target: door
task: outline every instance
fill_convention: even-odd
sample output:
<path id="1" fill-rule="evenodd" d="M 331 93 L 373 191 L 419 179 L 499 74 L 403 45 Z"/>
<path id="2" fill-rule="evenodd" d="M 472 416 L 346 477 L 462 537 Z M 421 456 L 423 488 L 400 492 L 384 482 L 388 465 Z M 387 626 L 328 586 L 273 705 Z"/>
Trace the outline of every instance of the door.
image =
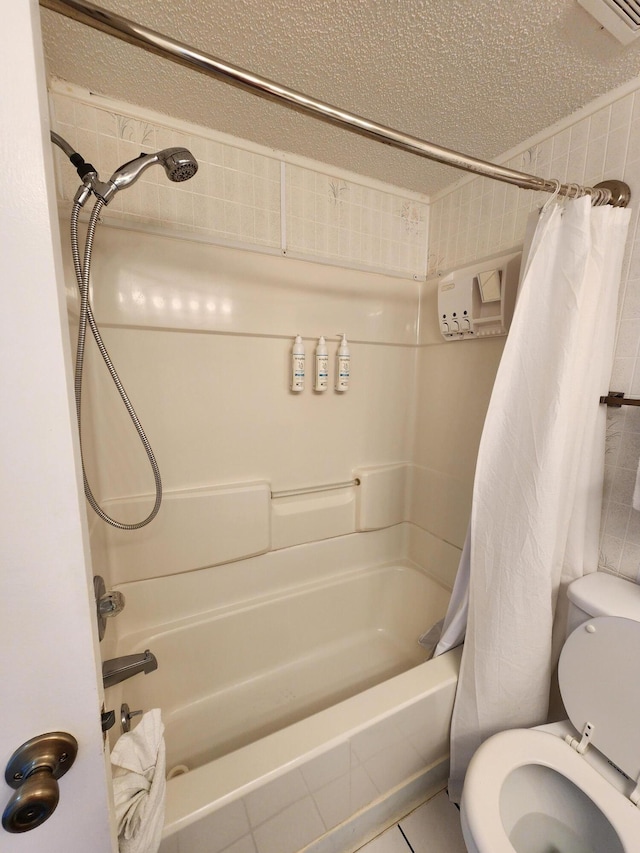
<path id="1" fill-rule="evenodd" d="M 91 601 L 90 564 L 69 378 L 71 359 L 67 333 L 60 246 L 54 196 L 53 163 L 48 136 L 48 114 L 37 1 L 13 3 L 0 32 L 0 148 L 1 156 L 0 191 L 0 560 L 0 811 L 4 809 L 13 791 L 4 781 L 5 765 L 16 748 L 34 736 L 51 731 L 68 731 L 80 743 L 76 763 L 59 782 L 60 803 L 48 821 L 28 832 L 13 835 L 0 828 L 0 849 L 5 853 L 107 853 L 117 850 L 110 815 L 110 788 L 100 727 L 101 691 L 97 673 L 99 660 Z"/>

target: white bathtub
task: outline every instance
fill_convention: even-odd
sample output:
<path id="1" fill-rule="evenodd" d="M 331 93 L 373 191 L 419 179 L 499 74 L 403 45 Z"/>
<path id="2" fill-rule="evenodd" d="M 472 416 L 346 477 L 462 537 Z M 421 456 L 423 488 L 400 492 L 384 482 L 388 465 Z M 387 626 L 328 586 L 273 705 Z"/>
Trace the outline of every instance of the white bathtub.
<path id="1" fill-rule="evenodd" d="M 446 777 L 449 723 L 458 670 L 458 652 L 427 662 L 417 637 L 444 613 L 450 591 L 406 559 L 376 562 L 365 552 L 350 565 L 321 564 L 338 542 L 296 548 L 184 575 L 123 585 L 127 603 L 120 628 L 138 627 L 119 641 L 117 655 L 150 649 L 158 657 L 158 671 L 138 676 L 106 692 L 109 708 L 125 700 L 131 709 L 161 707 L 165 728 L 168 770 L 180 773 L 168 781 L 163 853 L 292 853 L 304 849 L 316 852 L 352 850 L 385 821 L 442 786 Z"/>

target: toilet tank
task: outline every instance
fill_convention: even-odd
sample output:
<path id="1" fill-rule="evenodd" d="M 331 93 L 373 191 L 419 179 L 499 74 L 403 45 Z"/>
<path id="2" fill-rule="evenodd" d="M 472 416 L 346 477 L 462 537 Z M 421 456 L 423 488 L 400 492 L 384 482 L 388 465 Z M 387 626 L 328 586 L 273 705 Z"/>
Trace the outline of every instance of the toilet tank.
<path id="1" fill-rule="evenodd" d="M 640 585 L 621 577 L 601 572 L 595 572 L 584 576 L 571 583 L 568 588 L 569 605 L 567 634 L 592 617 L 603 616 L 615 616 L 627 618 L 640 622 Z"/>

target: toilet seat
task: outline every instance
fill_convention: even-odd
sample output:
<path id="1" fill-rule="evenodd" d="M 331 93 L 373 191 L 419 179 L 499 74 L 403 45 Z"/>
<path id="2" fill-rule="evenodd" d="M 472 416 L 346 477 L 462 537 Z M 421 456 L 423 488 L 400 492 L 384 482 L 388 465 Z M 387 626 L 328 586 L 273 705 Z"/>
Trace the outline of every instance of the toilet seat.
<path id="1" fill-rule="evenodd" d="M 640 781 L 640 728 L 637 720 L 640 706 L 640 622 L 620 617 L 602 616 L 589 620 L 574 630 L 565 643 L 561 653 L 558 668 L 558 680 L 562 697 L 568 716 L 578 733 L 583 734 L 587 725 L 591 727 L 586 739 L 631 779 Z"/>
<path id="2" fill-rule="evenodd" d="M 640 730 L 636 723 L 640 707 L 640 622 L 620 617 L 600 616 L 580 625 L 568 638 L 561 653 L 558 671 L 560 691 L 570 720 L 575 730 L 568 738 L 536 729 L 518 729 L 506 731 L 489 738 L 474 755 L 466 775 L 463 791 L 461 817 L 465 840 L 473 853 L 515 853 L 501 809 L 501 795 L 509 776 L 520 768 L 539 766 L 550 769 L 570 782 L 596 806 L 617 834 L 625 852 L 637 851 L 640 834 Z M 512 780 L 511 794 L 519 789 L 518 782 Z"/>
<path id="3" fill-rule="evenodd" d="M 624 850 L 633 853 L 637 850 L 640 833 L 640 810 L 634 805 L 560 737 L 535 729 L 516 729 L 500 733 L 490 738 L 478 749 L 471 762 L 465 778 L 462 800 L 461 817 L 464 837 L 471 851 L 494 853 L 515 853 L 503 824 L 500 803 L 503 786 L 511 772 L 528 765 L 539 765 L 549 768 L 569 780 L 588 797 L 607 819 L 617 834 Z"/>

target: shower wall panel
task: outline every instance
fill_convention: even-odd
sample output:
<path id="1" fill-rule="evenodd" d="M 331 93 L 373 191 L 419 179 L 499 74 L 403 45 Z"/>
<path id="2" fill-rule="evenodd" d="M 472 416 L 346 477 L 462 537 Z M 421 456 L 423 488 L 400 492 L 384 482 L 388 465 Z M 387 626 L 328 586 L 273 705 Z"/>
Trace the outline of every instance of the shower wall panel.
<path id="1" fill-rule="evenodd" d="M 122 162 L 144 152 L 179 144 L 192 149 L 201 167 L 192 180 L 172 185 L 160 169 L 148 169 L 135 185 L 117 194 L 104 213 L 95 244 L 92 272 L 92 301 L 108 348 L 149 437 L 161 469 L 165 493 L 164 522 L 127 535 L 137 550 L 125 558 L 117 532 L 90 518 L 95 568 L 117 582 L 188 570 L 303 542 L 357 531 L 355 488 L 262 502 L 257 496 L 260 489 L 278 491 L 352 480 L 358 468 L 410 463 L 415 409 L 415 347 L 417 338 L 419 282 L 426 274 L 427 203 L 423 196 L 217 134 L 55 82 L 50 86 L 53 126 L 106 176 Z M 93 345 L 87 352 L 84 411 L 87 468 L 94 491 L 114 517 L 133 522 L 147 513 L 135 496 L 151 494 L 153 484 L 147 460 Z M 184 564 L 174 566 L 176 511 L 206 495 L 211 506 L 195 513 L 207 528 L 198 547 L 186 548 Z M 347 393 L 333 391 L 338 333 L 346 332 L 351 350 L 352 380 Z M 291 347 L 296 334 L 303 335 L 308 363 L 305 391 L 291 392 Z M 64 221 L 78 182 L 74 171 L 56 148 L 60 210 Z M 314 350 L 320 334 L 326 338 L 330 354 L 329 389 L 322 394 L 313 391 Z M 237 523 L 215 526 L 226 513 L 215 509 L 227 494 L 254 495 L 244 510 L 225 507 Z M 65 245 L 71 325 L 77 308 L 70 254 Z M 410 518 L 410 507 L 398 507 L 391 517 Z"/>
<path id="2" fill-rule="evenodd" d="M 155 451 L 166 493 L 188 492 L 216 488 L 223 497 L 256 482 L 275 492 L 352 480 L 358 467 L 410 462 L 415 408 L 415 344 L 419 285 L 413 281 L 183 240 L 103 225 L 97 234 L 93 275 L 94 304 L 105 342 Z M 126 498 L 152 493 L 153 482 L 146 457 L 92 341 L 87 353 L 84 406 L 86 432 L 91 435 L 87 463 L 89 477 L 101 501 L 109 501 L 115 517 L 129 509 Z M 106 541 L 103 570 L 116 582 L 193 569 L 269 549 L 269 536 L 256 546 L 252 533 L 271 523 L 270 509 L 277 501 L 253 502 L 246 514 L 247 535 L 238 527 L 232 543 L 214 526 L 220 514 L 213 509 L 210 523 L 203 519 L 203 534 L 213 543 L 209 556 L 192 546 L 182 565 L 160 565 L 144 547 L 128 575 L 124 573 L 111 530 L 94 523 L 92 531 Z M 306 525 L 305 541 L 356 532 L 354 488 L 347 488 L 288 500 L 285 514 L 280 513 L 273 548 L 299 542 L 300 523 L 311 511 L 318 524 Z M 351 384 L 346 394 L 333 391 L 339 331 L 346 331 L 351 348 Z M 330 354 L 330 388 L 324 393 L 313 392 L 313 353 L 320 334 L 326 337 Z M 307 374 L 304 392 L 291 392 L 291 351 L 295 334 L 302 334 L 307 354 Z M 161 529 L 156 526 L 126 536 L 142 540 Z M 160 512 L 171 513 L 179 495 L 174 495 Z"/>

